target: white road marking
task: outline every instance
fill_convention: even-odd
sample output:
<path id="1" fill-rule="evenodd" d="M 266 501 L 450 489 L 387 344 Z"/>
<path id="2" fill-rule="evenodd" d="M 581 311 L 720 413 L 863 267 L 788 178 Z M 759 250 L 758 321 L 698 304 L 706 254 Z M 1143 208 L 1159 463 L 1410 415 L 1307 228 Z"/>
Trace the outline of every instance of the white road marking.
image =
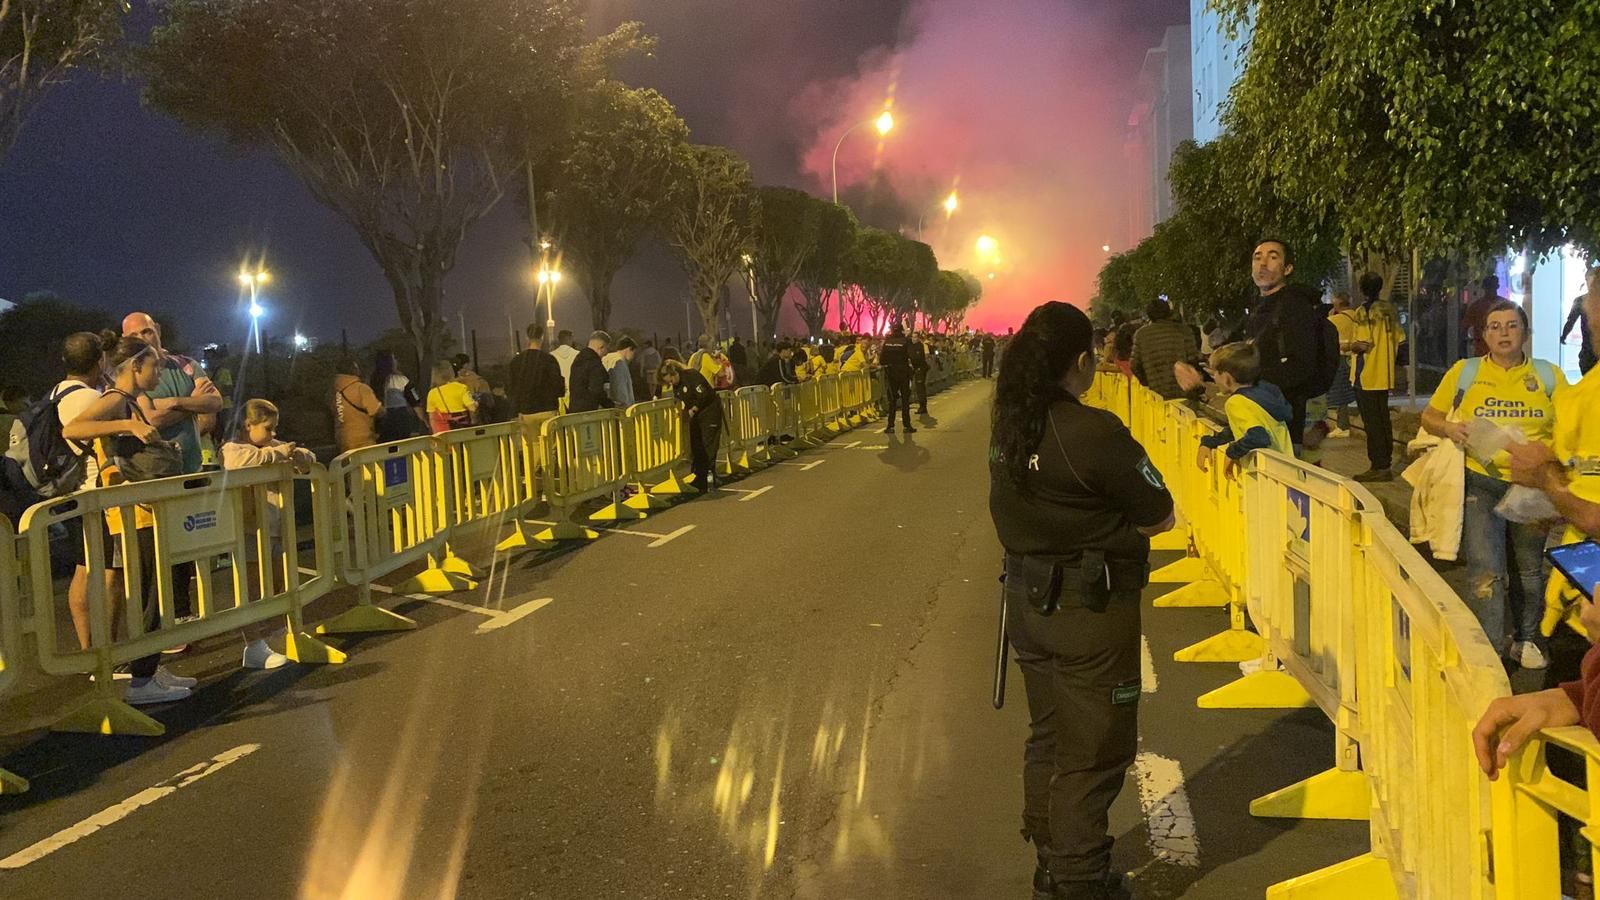
<path id="1" fill-rule="evenodd" d="M 691 524 L 680 527 L 674 531 L 660 537 L 648 545 L 647 548 L 656 548 L 662 546 L 695 529 L 695 525 Z"/>
<path id="2" fill-rule="evenodd" d="M 1154 669 L 1153 658 L 1147 638 L 1141 635 L 1141 686 L 1143 694 L 1153 694 L 1158 690 L 1159 682 Z"/>
<path id="3" fill-rule="evenodd" d="M 714 489 L 721 491 L 747 494 L 760 493 L 770 490 L 770 486 L 760 489 L 761 490 L 733 487 L 719 486 Z"/>
<path id="4" fill-rule="evenodd" d="M 477 605 L 465 603 L 447 598 L 421 593 L 400 595 L 393 588 L 374 582 L 370 584 L 371 589 L 383 593 L 408 599 L 429 602 L 466 612 L 471 612 L 487 616 L 492 618 L 500 615 L 499 611 Z"/>
<path id="5" fill-rule="evenodd" d="M 503 628 L 552 603 L 554 598 L 543 598 L 523 603 L 510 610 L 498 613 L 493 619 L 479 624 L 475 630 L 475 634 L 482 634 Z"/>
<path id="6" fill-rule="evenodd" d="M 799 467 L 804 471 L 809 471 L 814 468 L 821 465 L 826 462 L 826 459 L 819 459 L 804 463 L 789 461 L 780 463 L 780 465 L 795 467 Z"/>
<path id="7" fill-rule="evenodd" d="M 1198 867 L 1200 860 L 1195 820 L 1185 788 L 1181 766 L 1177 761 L 1149 752 L 1139 752 L 1135 764 L 1141 805 L 1148 828 L 1150 849 L 1155 857 L 1179 866 Z"/>
<path id="8" fill-rule="evenodd" d="M 193 784 L 260 749 L 261 745 L 252 743 L 239 746 L 217 755 L 123 801 L 75 824 L 0 861 L 0 869 L 19 869 L 119 821 L 141 808 Z"/>
<path id="9" fill-rule="evenodd" d="M 738 502 L 748 502 L 757 498 L 773 489 L 774 485 L 767 485 L 759 489 L 749 492 L 744 496 L 740 498 Z"/>

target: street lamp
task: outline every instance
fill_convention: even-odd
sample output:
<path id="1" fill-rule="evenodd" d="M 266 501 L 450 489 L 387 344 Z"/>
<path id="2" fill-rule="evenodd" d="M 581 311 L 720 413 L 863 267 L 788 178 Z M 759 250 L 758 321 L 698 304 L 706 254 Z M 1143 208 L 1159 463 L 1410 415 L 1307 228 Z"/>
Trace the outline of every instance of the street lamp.
<path id="1" fill-rule="evenodd" d="M 987 258 L 992 257 L 997 253 L 998 247 L 998 243 L 996 239 L 989 235 L 985 234 L 980 236 L 976 242 L 976 250 L 981 257 Z"/>
<path id="2" fill-rule="evenodd" d="M 959 206 L 959 200 L 956 192 L 952 191 L 945 200 L 943 205 L 947 218 L 953 215 L 957 210 Z"/>
<path id="3" fill-rule="evenodd" d="M 555 329 L 556 323 L 553 313 L 553 306 L 554 292 L 563 275 L 558 268 L 541 267 L 536 276 L 540 292 L 545 294 L 547 305 L 547 317 L 546 330 L 549 336 L 548 340 L 555 342 Z M 536 293 L 536 307 L 539 298 Z"/>
<path id="4" fill-rule="evenodd" d="M 308 347 L 309 339 L 304 335 L 296 332 L 293 337 L 294 345 L 297 351 L 303 351 Z"/>
<path id="5" fill-rule="evenodd" d="M 248 289 L 250 293 L 250 300 L 249 311 L 252 321 L 252 328 L 257 354 L 262 352 L 259 321 L 264 312 L 258 301 L 260 287 L 270 281 L 270 274 L 263 267 L 253 273 L 247 270 L 241 270 L 238 276 L 240 284 Z"/>
<path id="6" fill-rule="evenodd" d="M 746 271 L 748 294 L 750 298 L 752 318 L 752 344 L 759 343 L 760 335 L 757 311 L 756 284 L 754 269 L 754 257 L 747 253 L 741 256 Z"/>
<path id="7" fill-rule="evenodd" d="M 1106 253 L 1111 253 L 1111 246 L 1108 244 L 1102 244 L 1102 251 Z"/>
<path id="8" fill-rule="evenodd" d="M 885 136 L 893 129 L 895 122 L 890 111 L 886 110 L 874 120 L 866 120 L 859 122 L 847 129 L 836 144 L 832 159 L 833 202 L 838 204 L 837 159 L 840 147 L 848 135 L 859 128 L 868 125 L 873 125 L 881 136 Z"/>

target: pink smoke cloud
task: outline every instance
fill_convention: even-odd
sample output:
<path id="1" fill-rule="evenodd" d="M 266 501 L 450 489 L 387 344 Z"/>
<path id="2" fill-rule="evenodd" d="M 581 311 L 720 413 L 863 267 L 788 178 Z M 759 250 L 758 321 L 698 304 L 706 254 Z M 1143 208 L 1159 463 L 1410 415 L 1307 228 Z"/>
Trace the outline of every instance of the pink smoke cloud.
<path id="1" fill-rule="evenodd" d="M 976 327 L 999 330 L 1018 325 L 1031 307 L 1051 299 L 1087 304 L 1105 254 L 1100 247 L 1125 229 L 1122 147 L 1129 83 L 1145 46 L 1112 11 L 1117 1 L 1010 0 L 1002 4 L 975 4 L 967 0 L 921 0 L 907 18 L 907 38 L 894 50 L 863 55 L 854 78 L 808 85 L 790 107 L 794 118 L 814 135 L 801 168 L 818 194 L 829 195 L 834 144 L 849 125 L 876 117 L 889 104 L 897 125 L 885 141 L 869 126 L 848 136 L 838 157 L 841 194 L 881 170 L 911 210 L 926 210 L 925 240 L 933 246 L 943 268 L 965 268 L 985 279 L 986 295 L 968 321 Z M 938 204 L 958 183 L 961 206 L 948 223 Z M 982 260 L 975 244 L 981 234 L 995 238 L 999 260 Z M 903 225 L 915 236 L 916 212 Z"/>

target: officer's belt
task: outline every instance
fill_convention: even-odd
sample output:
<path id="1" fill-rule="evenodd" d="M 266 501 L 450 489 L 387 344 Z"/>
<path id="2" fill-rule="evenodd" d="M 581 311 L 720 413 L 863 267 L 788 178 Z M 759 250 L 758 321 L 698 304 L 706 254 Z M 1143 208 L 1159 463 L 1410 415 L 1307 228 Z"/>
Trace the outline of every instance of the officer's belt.
<path id="1" fill-rule="evenodd" d="M 1149 583 L 1150 566 L 1143 560 L 1108 559 L 1102 551 L 1084 551 L 1075 567 L 1056 557 L 1006 554 L 1004 579 L 1007 598 L 1026 602 L 1042 615 L 1048 616 L 1063 606 L 1080 607 L 1094 611 L 1103 611 L 1113 594 L 1140 591 Z"/>

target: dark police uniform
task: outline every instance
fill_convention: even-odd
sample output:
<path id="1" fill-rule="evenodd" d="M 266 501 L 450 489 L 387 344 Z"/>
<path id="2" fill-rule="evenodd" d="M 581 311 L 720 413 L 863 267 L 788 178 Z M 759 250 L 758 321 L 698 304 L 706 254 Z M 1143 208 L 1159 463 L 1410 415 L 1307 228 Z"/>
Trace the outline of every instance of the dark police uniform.
<path id="1" fill-rule="evenodd" d="M 879 364 L 885 372 L 888 407 L 887 419 L 888 423 L 887 432 L 893 432 L 895 414 L 897 410 L 902 412 L 904 427 L 907 433 L 914 433 L 910 411 L 910 392 L 912 369 L 909 339 L 902 333 L 891 333 L 883 342 L 879 355 Z"/>
<path id="2" fill-rule="evenodd" d="M 919 405 L 919 413 L 925 415 L 929 413 L 928 406 L 927 382 L 929 363 L 926 345 L 920 340 L 913 339 L 909 345 L 909 359 L 913 374 L 916 399 Z"/>
<path id="3" fill-rule="evenodd" d="M 1006 556 L 1007 633 L 1024 677 L 1032 724 L 1025 752 L 1023 836 L 1038 848 L 1041 864 L 1057 882 L 1092 882 L 1107 878 L 1112 841 L 1107 832 L 1109 809 L 1137 752 L 1137 703 L 1141 692 L 1140 595 L 1148 579 L 1149 541 L 1136 528 L 1158 526 L 1173 513 L 1173 500 L 1143 448 L 1112 413 L 1084 406 L 1063 391 L 1051 406 L 1043 440 L 1028 464 L 1026 491 L 1020 491 L 992 458 L 990 510 Z"/>

